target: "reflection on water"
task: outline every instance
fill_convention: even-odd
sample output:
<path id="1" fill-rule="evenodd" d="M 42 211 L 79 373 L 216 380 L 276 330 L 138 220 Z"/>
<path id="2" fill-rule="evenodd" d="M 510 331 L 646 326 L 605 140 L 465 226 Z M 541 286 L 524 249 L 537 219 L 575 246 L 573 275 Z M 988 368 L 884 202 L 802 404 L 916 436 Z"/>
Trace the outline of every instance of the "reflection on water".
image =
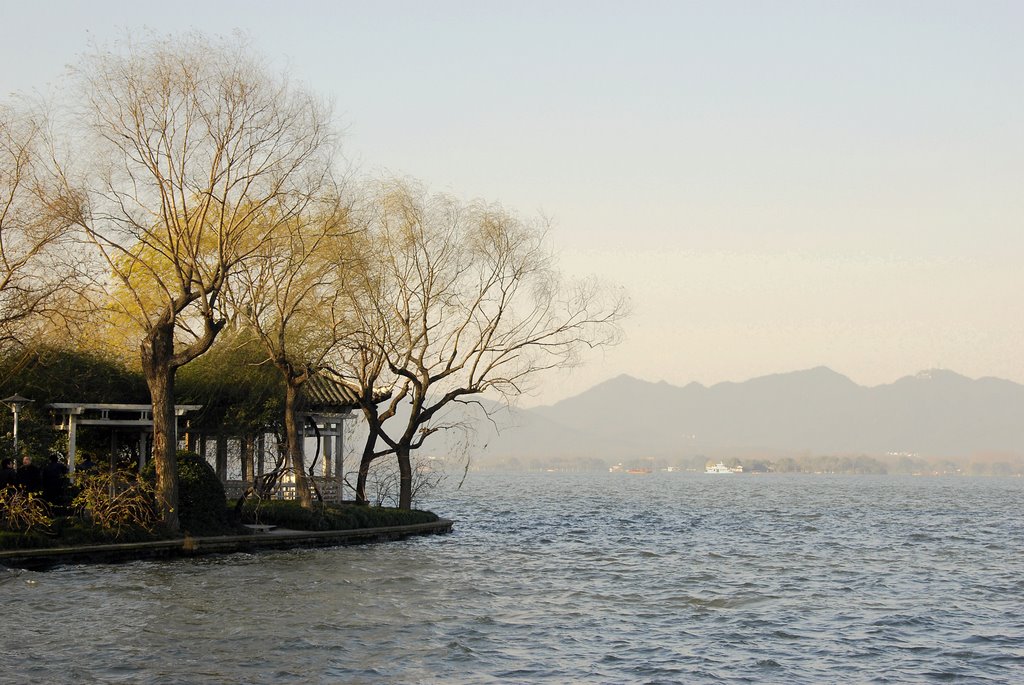
<path id="1" fill-rule="evenodd" d="M 1024 521 L 1020 512 L 1024 483 L 1019 480 L 873 477 L 745 476 L 730 478 L 674 473 L 670 474 L 472 474 L 461 492 L 438 493 L 426 506 L 458 520 L 454 534 L 370 546 L 93 567 L 68 567 L 42 573 L 0 570 L 5 637 L 0 648 L 0 682 L 259 682 L 444 683 L 529 682 L 896 682 L 941 680 L 1019 682 L 1024 671 Z"/>

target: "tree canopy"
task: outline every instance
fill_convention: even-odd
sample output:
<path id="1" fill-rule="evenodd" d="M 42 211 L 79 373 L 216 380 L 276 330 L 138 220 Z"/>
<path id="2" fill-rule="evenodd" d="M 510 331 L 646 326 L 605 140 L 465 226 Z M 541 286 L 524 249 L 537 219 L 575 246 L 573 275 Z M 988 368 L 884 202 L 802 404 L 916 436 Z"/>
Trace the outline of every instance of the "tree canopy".
<path id="1" fill-rule="evenodd" d="M 445 407 L 485 393 L 511 399 L 535 385 L 546 370 L 578 364 L 583 350 L 616 343 L 627 302 L 620 292 L 595 282 L 563 280 L 546 240 L 548 225 L 483 202 L 463 203 L 403 180 L 342 184 L 330 106 L 285 75 L 274 73 L 245 40 L 189 34 L 134 39 L 86 54 L 71 70 L 70 101 L 57 109 L 71 134 L 63 141 L 51 135 L 45 121 L 0 108 L 0 341 L 19 342 L 1 364 L 6 385 L 53 390 L 72 378 L 77 401 L 125 401 L 145 394 L 154 411 L 153 455 L 161 517 L 168 530 L 176 530 L 177 479 L 174 404 L 181 400 L 205 406 L 195 422 L 257 431 L 284 424 L 301 499 L 309 503 L 294 400 L 312 375 L 330 371 L 357 394 L 371 434 L 364 447 L 360 482 L 370 461 L 393 454 L 401 474 L 401 506 L 411 505 L 410 454 L 434 432 L 446 429 Z M 45 322 L 74 306 L 87 314 L 57 352 L 26 346 L 28 320 Z"/>
<path id="2" fill-rule="evenodd" d="M 80 99 L 81 137 L 91 149 L 85 165 L 63 168 L 65 218 L 85 234 L 109 268 L 115 288 L 108 288 L 113 309 L 129 318 L 138 327 L 142 369 L 152 397 L 157 494 L 164 526 L 177 531 L 177 481 L 173 395 L 176 370 L 207 352 L 224 324 L 223 299 L 231 277 L 279 226 L 290 221 L 331 189 L 335 136 L 329 125 L 329 111 L 320 99 L 271 72 L 241 39 L 210 39 L 195 33 L 126 43 L 119 51 L 95 51 L 72 70 Z"/>

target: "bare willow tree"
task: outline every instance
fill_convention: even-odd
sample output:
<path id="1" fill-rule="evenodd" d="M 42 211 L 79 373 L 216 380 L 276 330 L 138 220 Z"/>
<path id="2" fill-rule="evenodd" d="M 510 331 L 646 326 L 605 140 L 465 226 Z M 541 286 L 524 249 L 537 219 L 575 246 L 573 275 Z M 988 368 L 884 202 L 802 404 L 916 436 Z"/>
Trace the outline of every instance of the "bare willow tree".
<path id="1" fill-rule="evenodd" d="M 364 231 L 359 234 L 360 247 L 352 251 L 351 276 L 345 283 L 343 306 L 348 313 L 350 326 L 344 336 L 340 337 L 331 357 L 335 366 L 331 370 L 353 390 L 365 419 L 367 432 L 358 468 L 355 498 L 358 503 L 368 504 L 367 489 L 371 465 L 374 461 L 395 451 L 382 438 L 384 423 L 397 416 L 400 403 L 408 394 L 408 383 L 393 375 L 388 364 L 393 311 L 386 303 L 388 283 L 391 275 L 380 259 L 380 241 L 387 238 L 374 203 L 363 209 L 362 219 Z"/>
<path id="2" fill-rule="evenodd" d="M 28 113 L 0 104 L 0 346 L 23 340 L 43 320 L 66 311 L 66 301 L 71 293 L 75 271 L 74 253 L 69 248 L 69 223 L 61 214 L 55 180 L 50 171 L 46 125 L 41 115 Z"/>
<path id="3" fill-rule="evenodd" d="M 111 306 L 128 317 L 139 330 L 142 368 L 152 397 L 154 429 L 153 450 L 162 520 L 170 530 L 178 530 L 174 383 L 176 370 L 206 352 L 225 323 L 219 309 L 227 283 L 240 264 L 281 226 L 306 210 L 330 179 L 336 138 L 329 126 L 329 111 L 322 101 L 269 70 L 241 39 L 210 39 L 195 33 L 125 43 L 118 52 L 101 51 L 85 56 L 74 72 L 89 166 L 64 173 L 69 203 L 77 209 L 71 215 L 103 256 L 113 278 Z"/>
<path id="4" fill-rule="evenodd" d="M 287 449 L 287 464 L 294 473 L 297 497 L 304 507 L 312 506 L 311 482 L 304 461 L 298 412 L 299 393 L 337 343 L 341 335 L 350 328 L 342 298 L 342 284 L 348 259 L 350 230 L 346 210 L 334 194 L 289 220 L 277 225 L 247 259 L 230 291 L 232 308 L 263 344 L 268 360 L 281 374 L 285 387 L 284 421 Z"/>
<path id="5" fill-rule="evenodd" d="M 338 369 L 349 382 L 362 388 L 362 410 L 368 424 L 369 441 L 362 457 L 357 497 L 365 499 L 365 473 L 370 461 L 388 454 L 396 455 L 400 476 L 399 507 L 411 507 L 413 478 L 410 455 L 433 433 L 453 426 L 444 422 L 443 410 L 453 403 L 463 403 L 484 392 L 509 399 L 529 389 L 545 371 L 578 364 L 582 350 L 616 343 L 621 333 L 618 324 L 628 308 L 624 296 L 593 281 L 565 284 L 547 247 L 545 226 L 528 223 L 497 207 L 478 203 L 465 206 L 450 197 L 429 194 L 411 184 L 393 183 L 380 187 L 364 218 L 370 253 L 350 288 L 349 307 L 363 323 L 342 353 Z M 372 403 L 373 383 L 392 386 L 392 399 L 382 407 Z M 393 417 L 403 417 L 395 431 L 388 428 Z"/>

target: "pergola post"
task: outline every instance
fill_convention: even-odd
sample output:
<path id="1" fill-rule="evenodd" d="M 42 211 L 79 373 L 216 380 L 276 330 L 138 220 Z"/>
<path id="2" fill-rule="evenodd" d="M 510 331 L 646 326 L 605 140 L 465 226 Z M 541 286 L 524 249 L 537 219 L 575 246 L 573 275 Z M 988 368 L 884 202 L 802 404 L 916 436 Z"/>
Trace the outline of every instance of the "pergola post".
<path id="1" fill-rule="evenodd" d="M 68 431 L 68 474 L 74 474 L 77 466 L 77 433 L 80 426 L 96 426 L 110 430 L 110 466 L 115 466 L 114 460 L 119 444 L 116 432 L 138 432 L 139 468 L 143 468 L 147 462 L 147 449 L 153 424 L 151 405 L 134 404 L 86 403 L 51 403 L 46 406 L 59 414 L 60 418 L 57 428 Z M 176 414 L 174 439 L 177 443 L 177 428 L 178 418 L 189 412 L 201 409 L 202 405 L 176 405 L 175 410 Z"/>
<path id="2" fill-rule="evenodd" d="M 265 467 L 265 435 L 261 430 L 256 439 L 256 476 L 260 477 L 264 475 Z"/>
<path id="3" fill-rule="evenodd" d="M 72 412 L 68 416 L 68 429 L 69 433 L 68 442 L 68 469 L 69 475 L 75 474 L 77 439 L 77 414 Z"/>
<path id="4" fill-rule="evenodd" d="M 147 444 L 147 433 L 143 431 L 139 435 L 139 467 L 140 471 L 146 466 L 147 460 L 146 450 Z"/>
<path id="5" fill-rule="evenodd" d="M 240 440 L 241 481 L 249 483 L 255 483 L 254 470 L 254 461 L 255 437 L 251 435 L 245 435 Z"/>
<path id="6" fill-rule="evenodd" d="M 344 472 L 344 461 L 343 457 L 344 453 L 344 418 L 338 421 L 338 429 L 334 437 L 335 447 L 335 477 L 339 484 L 339 501 L 343 500 Z"/>
<path id="7" fill-rule="evenodd" d="M 331 438 L 331 430 L 332 426 L 329 422 L 325 421 L 320 440 L 324 456 L 323 471 L 324 478 L 331 478 L 333 463 L 333 444 Z"/>
<path id="8" fill-rule="evenodd" d="M 216 438 L 215 471 L 222 482 L 226 481 L 227 475 L 228 450 L 227 437 L 222 429 L 217 431 Z"/>

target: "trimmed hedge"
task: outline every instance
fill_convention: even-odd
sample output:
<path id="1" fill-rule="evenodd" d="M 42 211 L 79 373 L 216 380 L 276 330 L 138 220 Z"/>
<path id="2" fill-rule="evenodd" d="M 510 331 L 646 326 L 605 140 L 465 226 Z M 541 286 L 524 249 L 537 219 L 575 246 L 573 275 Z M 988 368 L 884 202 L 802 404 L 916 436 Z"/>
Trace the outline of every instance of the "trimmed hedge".
<path id="1" fill-rule="evenodd" d="M 229 534 L 235 532 L 235 526 L 231 519 L 231 511 L 227 508 L 226 495 L 223 486 L 214 469 L 206 460 L 193 452 L 179 451 L 177 455 L 179 483 L 179 505 L 178 509 L 180 526 L 183 533 L 194 535 L 208 535 Z"/>
<path id="2" fill-rule="evenodd" d="M 436 522 L 439 517 L 430 511 L 407 510 L 351 504 L 316 503 L 312 509 L 304 509 L 296 501 L 280 500 L 247 500 L 241 510 L 242 522 L 267 524 L 302 531 L 353 530 Z M 223 487 L 213 468 L 197 454 L 183 451 L 178 453 L 179 481 L 179 517 L 182 533 L 195 536 L 227 535 L 239 533 L 237 514 L 228 506 Z M 163 539 L 167 536 L 133 527 L 125 528 L 117 535 L 90 524 L 76 516 L 54 517 L 48 530 L 34 530 L 27 534 L 0 531 L 0 549 L 20 549 L 143 541 Z M 155 479 L 155 471 L 151 462 L 144 472 L 145 477 Z"/>
<path id="3" fill-rule="evenodd" d="M 200 536 L 232 534 L 237 532 L 233 514 L 227 507 L 226 495 L 223 486 L 214 469 L 205 459 L 193 452 L 181 450 L 177 452 L 179 487 L 178 515 L 181 533 L 187 535 Z M 154 481 L 156 477 L 154 464 L 150 460 L 144 471 L 144 475 Z"/>
<path id="4" fill-rule="evenodd" d="M 309 531 L 346 530 L 428 523 L 438 521 L 438 516 L 432 512 L 417 510 L 406 510 L 351 504 L 317 504 L 311 509 L 304 509 L 296 501 L 282 500 L 265 500 L 261 502 L 247 501 L 243 507 L 242 522 L 273 525 L 288 529 Z"/>

